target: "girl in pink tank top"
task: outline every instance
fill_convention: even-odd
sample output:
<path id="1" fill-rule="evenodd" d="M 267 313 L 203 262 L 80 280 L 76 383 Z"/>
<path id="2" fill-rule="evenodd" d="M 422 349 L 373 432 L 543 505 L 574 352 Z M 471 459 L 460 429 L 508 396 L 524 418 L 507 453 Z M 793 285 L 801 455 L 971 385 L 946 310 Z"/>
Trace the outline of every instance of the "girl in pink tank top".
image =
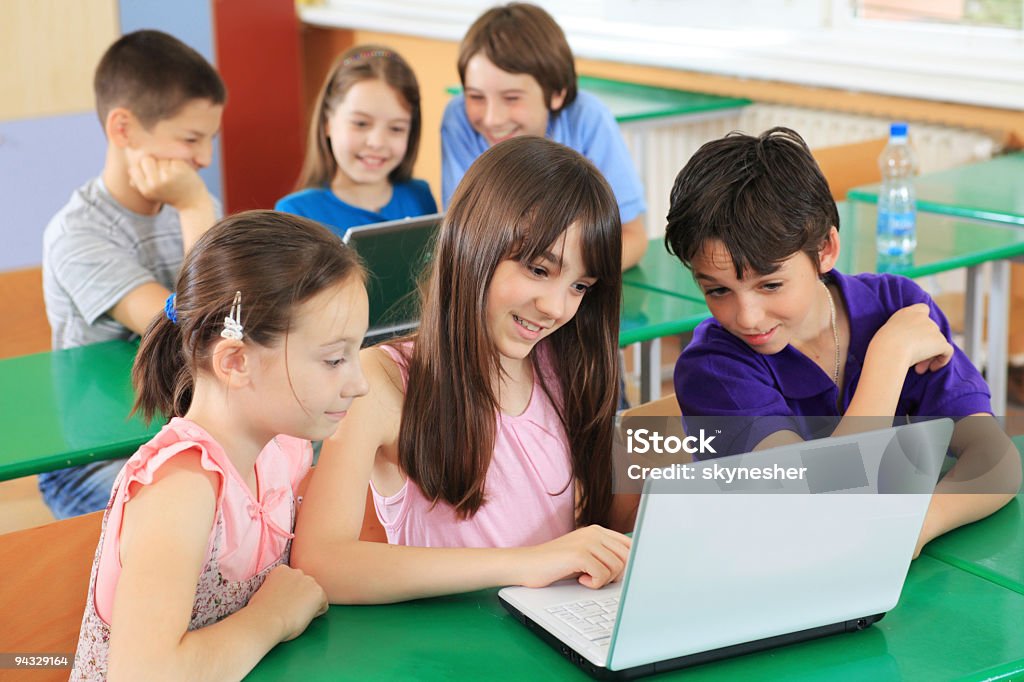
<path id="1" fill-rule="evenodd" d="M 131 376 L 138 397 L 136 407 L 148 420 L 159 414 L 173 417 L 163 429 L 128 460 L 117 478 L 104 516 L 71 680 L 147 679 L 156 666 L 166 678 L 194 680 L 241 679 L 276 643 L 295 637 L 327 607 L 325 592 L 313 578 L 287 566 L 296 506 L 313 455 L 309 441 L 333 434 L 354 398 L 367 392 L 357 353 L 367 328 L 368 308 L 363 271 L 355 255 L 322 226 L 302 218 L 266 211 L 253 211 L 225 219 L 207 231 L 187 254 L 175 289 L 144 335 Z"/>
<path id="2" fill-rule="evenodd" d="M 612 438 L 618 379 L 617 344 L 621 287 L 621 228 L 615 199 L 600 173 L 578 153 L 545 139 L 523 136 L 492 146 L 469 170 L 455 194 L 441 228 L 423 297 L 420 328 L 413 336 L 362 352 L 371 393 L 354 404 L 352 417 L 326 442 L 297 523 L 292 562 L 322 582 L 332 603 L 380 603 L 509 584 L 540 586 L 574 575 L 586 586 L 599 587 L 621 576 L 631 541 L 617 530 L 631 529 L 636 499 L 612 496 Z M 368 484 L 375 512 L 391 546 L 360 540 Z"/>

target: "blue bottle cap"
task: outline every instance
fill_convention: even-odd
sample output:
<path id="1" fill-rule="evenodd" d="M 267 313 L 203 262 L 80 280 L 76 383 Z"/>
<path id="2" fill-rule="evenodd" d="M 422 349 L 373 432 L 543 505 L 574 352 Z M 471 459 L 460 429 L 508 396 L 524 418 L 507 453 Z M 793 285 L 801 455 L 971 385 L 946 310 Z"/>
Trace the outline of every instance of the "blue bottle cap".
<path id="1" fill-rule="evenodd" d="M 893 122 L 890 127 L 890 137 L 907 137 L 908 129 L 907 123 L 903 122 Z"/>

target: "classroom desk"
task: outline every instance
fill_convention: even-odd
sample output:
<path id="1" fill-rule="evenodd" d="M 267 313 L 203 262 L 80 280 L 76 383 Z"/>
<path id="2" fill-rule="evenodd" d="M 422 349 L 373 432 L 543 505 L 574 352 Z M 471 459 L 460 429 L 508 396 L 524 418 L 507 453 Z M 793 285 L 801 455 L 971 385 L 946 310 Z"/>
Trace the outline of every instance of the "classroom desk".
<path id="1" fill-rule="evenodd" d="M 1012 581 L 998 579 L 982 569 L 1020 567 L 1024 537 L 1024 511 L 1019 500 L 990 518 L 956 531 L 928 545 L 924 556 L 912 563 L 899 603 L 882 621 L 863 632 L 820 639 L 693 668 L 655 679 L 712 680 L 724 679 L 857 680 L 1017 679 L 1024 674 L 1024 596 Z M 315 620 L 303 635 L 272 650 L 247 679 L 258 680 L 408 679 L 581 680 L 587 679 L 500 607 L 494 590 L 381 606 L 332 606 L 324 616 Z M 102 515 L 96 513 L 0 536 L 0 562 L 8 571 L 0 585 L 0 653 L 73 654 Z M 47 680 L 68 679 L 66 669 L 35 670 L 16 679 Z M 976 568 L 966 554 L 951 562 L 955 544 L 963 544 L 988 564 Z M 1016 438 L 1018 448 L 1024 448 L 1024 437 Z"/>
<path id="2" fill-rule="evenodd" d="M 1008 505 L 986 519 L 960 528 L 932 541 L 923 550 L 925 554 L 1024 595 L 1024 491 L 1020 491 Z M 1021 452 L 1024 463 L 1024 436 L 1018 436 L 1013 440 Z"/>
<path id="3" fill-rule="evenodd" d="M 147 427 L 139 417 L 127 418 L 135 399 L 129 379 L 137 344 L 123 341 L 112 341 L 66 350 L 41 353 L 0 360 L 0 414 L 3 418 L 4 436 L 0 443 L 0 481 L 86 463 L 95 460 L 127 456 L 161 429 L 159 419 Z"/>
<path id="4" fill-rule="evenodd" d="M 837 268 L 847 274 L 866 272 L 890 272 L 916 278 L 962 268 L 967 268 L 968 295 L 965 312 L 964 351 L 976 366 L 981 366 L 984 308 L 982 264 L 991 263 L 992 281 L 987 303 L 989 372 L 987 378 L 992 394 L 992 407 L 997 416 L 1005 414 L 1006 398 L 1006 366 L 1009 314 L 1008 304 L 1009 261 L 1024 257 L 1024 231 L 1004 225 L 980 222 L 930 213 L 919 213 L 917 221 L 917 247 L 912 257 L 904 261 L 880 260 L 875 245 L 877 210 L 875 205 L 861 202 L 840 202 L 839 206 L 841 250 Z M 623 273 L 623 283 L 691 300 L 704 300 L 701 292 L 687 269 L 673 256 L 668 254 L 661 239 L 654 239 L 639 265 Z"/>
<path id="5" fill-rule="evenodd" d="M 580 76 L 577 80 L 578 89 L 591 93 L 603 103 L 624 130 L 637 131 L 668 125 L 682 121 L 693 121 L 724 116 L 753 103 L 750 99 L 700 93 L 590 76 Z M 449 86 L 446 91 L 453 96 L 463 93 L 461 86 Z M 643 168 L 642 158 L 633 160 L 639 168 Z"/>
<path id="6" fill-rule="evenodd" d="M 579 76 L 577 82 L 579 89 L 587 91 L 598 97 L 608 108 L 619 124 L 636 128 L 653 125 L 663 125 L 683 120 L 693 120 L 696 116 L 723 113 L 750 105 L 752 101 L 748 99 L 707 94 L 653 86 L 589 76 Z"/>
<path id="7" fill-rule="evenodd" d="M 996 680 L 1024 674 L 1024 594 L 927 555 L 912 563 L 899 604 L 882 621 L 862 632 L 830 637 L 697 667 L 653 679 L 712 680 L 727 679 L 848 680 Z M 501 608 L 494 589 L 391 605 L 369 606 L 333 606 L 297 639 L 275 647 L 250 675 L 248 680 L 459 680 L 463 679 L 542 680 L 588 679 Z M 99 532 L 101 512 L 0 536 L 0 559 L 9 572 L 0 585 L 0 609 L 6 627 L 0 633 L 0 653 L 58 653 L 73 656 L 91 563 Z M 25 680 L 67 679 L 67 668 L 26 673 Z M 1007 559 L 1021 557 L 1009 543 L 1003 550 Z"/>
<path id="8" fill-rule="evenodd" d="M 0 360 L 0 402 L 5 437 L 0 442 L 0 481 L 86 463 L 95 460 L 128 456 L 159 431 L 163 420 L 155 420 L 148 428 L 138 416 L 128 419 L 134 400 L 129 374 L 138 344 L 120 341 L 113 341 L 66 350 L 42 353 Z M 622 344 L 640 343 L 643 350 L 643 365 L 649 366 L 657 346 L 656 337 L 690 330 L 708 314 L 704 306 L 646 290 L 630 288 L 624 296 L 621 324 Z"/>
<path id="9" fill-rule="evenodd" d="M 707 680 L 738 679 L 833 680 L 885 680 L 996 679 L 996 673 L 1024 675 L 1024 596 L 927 556 L 913 562 L 899 603 L 882 621 L 860 633 L 834 636 L 670 673 L 654 679 Z M 317 680 L 353 679 L 364 680 L 548 680 L 589 679 L 500 607 L 494 589 L 385 606 L 333 606 L 298 639 L 277 646 L 246 679 L 254 681 L 288 679 Z"/>
<path id="10" fill-rule="evenodd" d="M 998 222 L 1024 226 L 1024 153 L 1015 153 L 996 157 L 990 160 L 915 177 L 918 210 L 986 221 Z M 848 193 L 848 198 L 853 201 L 877 203 L 879 183 L 855 188 Z"/>
<path id="11" fill-rule="evenodd" d="M 660 395 L 660 337 L 679 334 L 691 331 L 710 314 L 703 300 L 696 301 L 637 286 L 623 285 L 623 300 L 620 318 L 620 347 L 640 343 L 639 363 L 640 367 L 640 402 L 648 402 Z"/>

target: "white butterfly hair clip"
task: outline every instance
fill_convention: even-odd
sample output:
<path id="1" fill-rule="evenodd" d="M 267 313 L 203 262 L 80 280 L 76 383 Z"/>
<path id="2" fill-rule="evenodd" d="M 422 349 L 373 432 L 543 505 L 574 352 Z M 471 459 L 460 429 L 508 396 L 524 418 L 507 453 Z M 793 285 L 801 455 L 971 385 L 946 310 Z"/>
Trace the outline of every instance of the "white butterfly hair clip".
<path id="1" fill-rule="evenodd" d="M 241 341 L 243 337 L 243 326 L 241 323 L 241 295 L 240 291 L 236 291 L 232 305 L 228 316 L 224 318 L 224 328 L 221 333 L 221 337 Z"/>

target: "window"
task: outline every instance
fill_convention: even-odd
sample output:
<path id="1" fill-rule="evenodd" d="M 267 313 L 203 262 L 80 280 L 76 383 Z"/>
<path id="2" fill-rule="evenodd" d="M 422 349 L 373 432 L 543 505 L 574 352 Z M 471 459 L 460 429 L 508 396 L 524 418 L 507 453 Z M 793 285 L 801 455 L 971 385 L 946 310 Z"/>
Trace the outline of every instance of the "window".
<path id="1" fill-rule="evenodd" d="M 1020 0 L 855 0 L 851 3 L 853 16 L 866 21 L 881 21 L 949 25 L 968 27 L 1007 29 L 1017 31 L 1024 30 L 1024 1 Z"/>
<path id="2" fill-rule="evenodd" d="M 530 0 L 545 7 L 563 25 L 576 56 L 816 86 L 1024 110 L 1024 0 Z M 306 23 L 424 36 L 457 42 L 479 12 L 501 0 L 324 0 L 324 4 L 300 9 Z"/>

